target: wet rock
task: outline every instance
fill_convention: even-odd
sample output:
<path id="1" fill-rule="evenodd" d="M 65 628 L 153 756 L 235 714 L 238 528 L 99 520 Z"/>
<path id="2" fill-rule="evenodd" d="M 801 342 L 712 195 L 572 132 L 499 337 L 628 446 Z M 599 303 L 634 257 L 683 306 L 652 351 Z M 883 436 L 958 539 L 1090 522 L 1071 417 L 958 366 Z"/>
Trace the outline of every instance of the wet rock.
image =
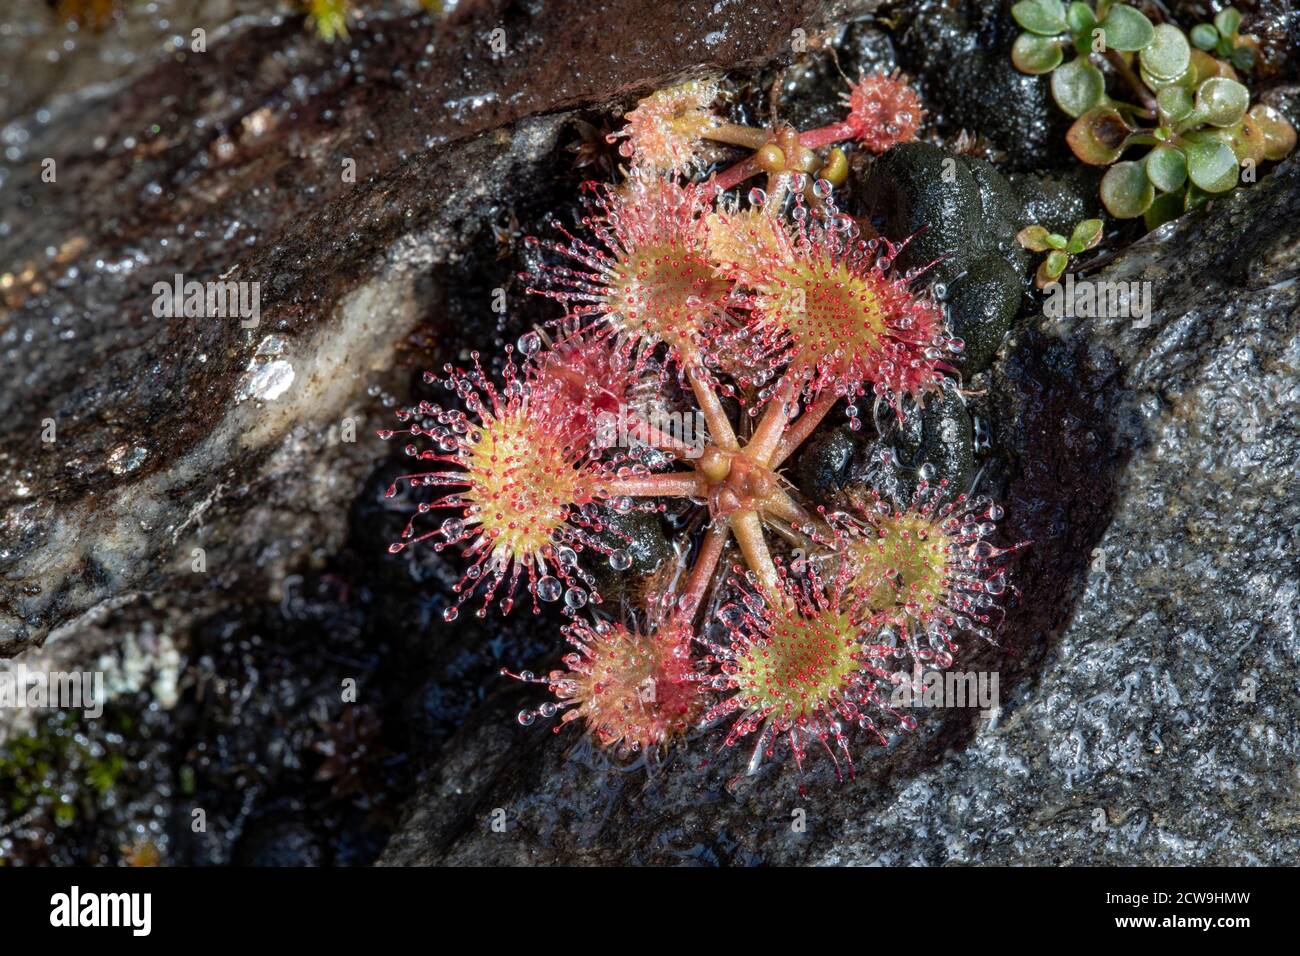
<path id="1" fill-rule="evenodd" d="M 866 445 L 866 439 L 845 425 L 832 428 L 824 428 L 814 435 L 796 456 L 793 468 L 796 485 L 818 503 L 828 504 L 835 500 L 851 479 L 850 465 Z"/>
<path id="2" fill-rule="evenodd" d="M 987 369 L 1017 314 L 1026 285 L 1027 256 L 1014 237 L 1024 221 L 1024 208 L 1007 180 L 985 160 L 955 155 L 929 143 L 913 142 L 890 149 L 872 164 L 862 184 L 859 209 L 885 237 L 895 242 L 907 241 L 896 261 L 901 269 L 924 269 L 937 297 L 945 303 L 951 331 L 966 344 L 955 364 L 967 376 Z"/>
<path id="3" fill-rule="evenodd" d="M 597 538 L 612 550 L 608 557 L 593 559 L 590 563 L 602 599 L 624 605 L 637 605 L 648 578 L 675 555 L 659 514 L 635 510 L 622 513 L 602 508 L 603 529 Z"/>
<path id="4" fill-rule="evenodd" d="M 325 859 L 325 854 L 320 844 L 320 838 L 305 823 L 295 820 L 267 821 L 250 831 L 241 840 L 234 864 L 242 866 L 273 867 L 309 867 L 320 866 Z"/>
<path id="5" fill-rule="evenodd" d="M 842 505 L 854 498 L 864 500 L 874 493 L 894 502 L 899 507 L 907 507 L 912 501 L 922 479 L 933 485 L 946 481 L 948 499 L 969 490 L 976 462 L 973 422 L 966 403 L 956 387 L 949 382 L 939 393 L 929 396 L 924 407 L 908 406 L 901 420 L 887 407 L 878 408 L 874 431 L 845 425 L 822 430 L 798 453 L 794 468 L 798 486 L 820 504 Z"/>
<path id="6" fill-rule="evenodd" d="M 1022 296 L 1023 276 L 1016 267 L 1003 258 L 987 257 L 976 261 L 948 287 L 944 303 L 947 308 L 949 331 L 964 342 L 959 365 L 965 371 L 973 373 L 988 369 L 1019 310 Z"/>
<path id="7" fill-rule="evenodd" d="M 995 647 L 971 648 L 958 667 L 1000 673 L 1000 703 L 990 714 L 951 710 L 918 714 L 919 728 L 880 749 L 860 740 L 856 780 L 838 787 L 824 761 L 810 769 L 801 794 L 789 762 L 743 777 L 744 754 L 725 751 L 707 763 L 681 755 L 646 777 L 609 765 L 576 740 L 511 726 L 512 695 L 492 699 L 471 716 L 429 778 L 383 858 L 385 863 L 913 863 L 1282 864 L 1297 839 L 1289 810 L 1300 753 L 1300 707 L 1293 693 L 1300 575 L 1293 560 L 1300 504 L 1280 491 L 1300 457 L 1299 395 L 1292 370 L 1300 360 L 1300 268 L 1293 226 L 1300 214 L 1300 166 L 1292 159 L 1256 186 L 1144 238 L 1093 278 L 1151 282 L 1155 306 L 1149 326 L 1122 316 L 1065 323 L 1037 317 L 995 368 L 989 405 L 998 456 L 985 485 L 1006 505 L 1003 542 L 1030 541 L 1015 560 L 1010 579 L 1019 588 Z M 830 471 L 837 471 L 844 449 L 825 438 Z M 493 808 L 503 811 L 504 831 L 491 827 Z M 795 809 L 803 811 L 804 830 L 789 826 Z"/>
<path id="8" fill-rule="evenodd" d="M 1051 231 L 1069 235 L 1076 223 L 1084 219 L 1102 217 L 1102 211 L 1098 191 L 1103 170 L 1077 164 L 1057 174 L 1044 175 L 1028 174 L 1012 175 L 1010 179 L 1023 208 L 1021 220 L 1025 224 L 1040 224 Z"/>
<path id="9" fill-rule="evenodd" d="M 528 661 L 558 662 L 558 618 L 444 622 L 462 568 L 430 548 L 386 555 L 414 505 L 382 492 L 410 461 L 373 438 L 403 396 L 430 397 L 418 373 L 515 340 L 542 311 L 517 286 L 522 233 L 570 209 L 581 177 L 579 140 L 604 146 L 603 134 L 561 109 L 580 104 L 602 123 L 637 94 L 690 72 L 790 60 L 795 30 L 821 35 L 818 5 L 558 5 L 464 4 L 447 20 L 370 10 L 347 44 L 322 45 L 272 4 L 165 0 L 120 30 L 67 40 L 39 2 L 21 36 L 0 30 L 0 181 L 8 198 L 0 218 L 0 350 L 14 375 L 0 396 L 0 653 L 38 668 L 103 669 L 134 726 L 102 749 L 149 761 L 149 774 L 121 774 L 73 826 L 52 816 L 64 791 L 78 788 L 78 761 L 31 820 L 0 806 L 0 851 L 31 862 L 368 863 L 378 855 L 413 776 L 493 693 L 518 688 L 500 672 Z M 256 323 L 156 316 L 154 284 L 184 278 L 259 283 Z M 208 56 L 154 49 L 153 42 L 198 24 L 208 28 Z M 33 728 L 7 714 L 0 728 L 0 766 Z M 665 540 L 643 527 L 632 557 L 642 568 L 654 564 Z M 509 38 L 505 55 L 495 55 L 484 39 L 499 25 Z M 498 288 L 508 291 L 509 317 L 489 308 Z M 44 157 L 56 159 L 56 180 L 41 179 Z M 195 808 L 209 814 L 205 831 L 191 827 Z M 857 17 L 874 3 L 838 5 Z"/>
<path id="10" fill-rule="evenodd" d="M 1010 61 L 1010 47 L 1020 29 L 1010 15 L 1011 0 L 989 3 L 978 0 L 925 0 L 909 7 L 903 38 L 903 67 L 921 76 L 923 89 L 934 122 L 973 131 L 1008 153 L 1010 164 L 1042 165 L 1044 159 L 1064 150 L 1061 138 L 1068 124 L 1053 102 L 1045 78 L 1021 74 Z"/>
<path id="11" fill-rule="evenodd" d="M 77 93 L 41 119 L 21 116 L 4 126 L 6 207 L 0 230 L 1 349 L 21 380 L 0 392 L 0 654 L 32 646 L 71 667 L 108 638 L 140 634 L 145 665 L 123 663 L 144 779 L 114 785 L 123 813 L 88 810 L 74 843 L 47 839 L 57 821 L 21 834 L 36 861 L 104 863 L 142 857 L 155 837 L 172 862 L 368 862 L 387 832 L 392 798 L 410 798 L 384 862 L 646 862 L 708 865 L 774 862 L 1287 862 L 1299 728 L 1293 696 L 1296 505 L 1278 490 L 1300 452 L 1295 426 L 1296 165 L 1144 241 L 1103 275 L 1152 279 L 1157 307 L 1149 329 L 1125 321 L 1035 322 L 1013 337 L 981 403 L 995 434 L 983 485 L 1007 504 L 1002 543 L 1029 541 L 1012 571 L 1018 593 L 995 647 L 970 648 L 961 665 L 1001 673 L 1002 703 L 996 714 L 922 713 L 917 733 L 857 746 L 857 779 L 838 788 L 824 760 L 799 782 L 787 761 L 745 775 L 748 751 L 719 751 L 716 729 L 654 762 L 617 763 L 579 737 L 516 723 L 538 689 L 500 677 L 501 667 L 551 667 L 562 652 L 551 617 L 442 621 L 461 569 L 430 549 L 385 558 L 411 503 L 382 497 L 403 459 L 369 439 L 419 369 L 515 339 L 531 314 L 514 300 L 512 248 L 574 186 L 566 161 L 567 106 L 602 106 L 685 70 L 781 59 L 806 9 L 703 4 L 483 5 L 436 26 L 421 16 L 356 31 L 354 46 L 326 48 L 303 34 L 299 20 L 243 22 L 211 63 L 183 57 L 129 71 L 116 99 Z M 151 282 L 181 272 L 203 277 L 262 281 L 264 313 L 256 330 L 152 318 Z M 341 714 L 340 687 L 351 678 L 380 721 L 362 771 L 319 777 L 336 740 L 360 739 Z M 979 206 L 1006 200 L 983 166 L 962 163 Z M 509 58 L 492 58 L 481 37 L 499 24 L 511 39 Z M 502 324 L 484 306 L 495 287 L 509 288 L 512 313 Z M 820 470 L 829 483 L 853 466 L 833 444 Z M 61 156 L 59 190 L 38 182 L 43 155 Z M 145 702 L 163 686 L 180 699 L 169 712 Z M 190 830 L 194 805 L 212 809 L 206 835 Z M 917 449 L 927 427 L 910 419 L 900 439 Z M 937 412 L 938 431 L 965 432 L 959 415 Z M 163 672 L 176 647 L 186 656 L 182 676 Z M 989 227 L 979 240 L 1001 249 L 1006 229 Z M 46 417 L 59 437 L 41 442 Z"/>
<path id="12" fill-rule="evenodd" d="M 235 7 L 213 8 L 209 53 L 170 57 L 130 77 L 106 110 L 103 90 L 88 90 L 6 126 L 5 192 L 16 197 L 0 222 L 0 344 L 6 367 L 20 370 L 0 396 L 0 653 L 10 656 L 88 611 L 169 587 L 202 601 L 215 589 L 266 592 L 309 555 L 341 547 L 346 506 L 377 456 L 372 430 L 388 415 L 382 395 L 397 382 L 398 344 L 422 323 L 436 337 L 440 303 L 454 299 L 460 250 L 509 224 L 548 185 L 520 174 L 560 148 L 564 115 L 528 116 L 659 84 L 685 70 L 765 61 L 787 52 L 795 28 L 816 29 L 814 4 L 731 8 L 690 1 L 652 8 L 622 1 L 593 6 L 466 4 L 445 21 L 421 15 L 375 21 L 346 44 L 324 45 L 306 33 L 298 17 L 218 29 Z M 156 284 L 179 276 L 189 281 L 257 284 L 261 310 L 255 321 L 158 317 Z M 34 92 L 14 79 L 9 110 L 31 103 Z M 504 54 L 482 39 L 499 26 L 508 38 Z M 43 156 L 56 159 L 56 181 L 42 180 Z M 644 44 L 643 36 L 672 37 L 671 42 Z"/>

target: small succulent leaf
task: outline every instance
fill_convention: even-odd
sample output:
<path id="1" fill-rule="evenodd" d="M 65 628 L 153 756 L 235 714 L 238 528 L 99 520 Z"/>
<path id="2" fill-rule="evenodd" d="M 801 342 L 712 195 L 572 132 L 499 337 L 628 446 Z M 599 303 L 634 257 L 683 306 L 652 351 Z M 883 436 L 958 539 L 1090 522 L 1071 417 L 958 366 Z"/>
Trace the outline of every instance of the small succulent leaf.
<path id="1" fill-rule="evenodd" d="M 1208 78 L 1221 75 L 1220 62 L 1207 52 L 1194 48 L 1191 52 L 1191 65 L 1195 72 L 1193 87 Z"/>
<path id="2" fill-rule="evenodd" d="M 1055 39 L 1026 32 L 1019 35 L 1013 44 L 1011 55 L 1013 63 L 1017 69 L 1024 73 L 1038 75 L 1050 72 L 1060 65 L 1063 55 L 1061 44 Z"/>
<path id="3" fill-rule="evenodd" d="M 1172 192 L 1158 195 L 1144 213 L 1144 223 L 1148 231 L 1152 230 L 1167 222 L 1177 219 L 1184 212 L 1185 197 L 1182 192 Z"/>
<path id="4" fill-rule="evenodd" d="M 1091 165 L 1108 165 L 1116 161 L 1122 153 L 1132 129 L 1114 107 L 1103 105 L 1094 108 L 1076 119 L 1067 134 L 1067 142 L 1071 149 L 1080 160 Z"/>
<path id="5" fill-rule="evenodd" d="M 1154 28 L 1150 20 L 1135 8 L 1125 5 L 1115 5 L 1105 16 L 1101 24 L 1107 47 L 1124 52 L 1133 52 L 1143 49 L 1152 39 Z"/>
<path id="6" fill-rule="evenodd" d="M 1053 97 L 1060 108 L 1072 118 L 1077 118 L 1100 103 L 1105 93 L 1105 82 L 1103 74 L 1083 56 L 1061 66 L 1052 73 L 1050 84 Z"/>
<path id="7" fill-rule="evenodd" d="M 1179 28 L 1170 24 L 1162 24 L 1154 28 L 1150 43 L 1141 49 L 1139 56 L 1142 67 L 1154 77 L 1170 80 L 1180 77 L 1187 69 L 1190 62 L 1191 50 L 1186 37 Z"/>
<path id="8" fill-rule="evenodd" d="M 1238 46 L 1233 49 L 1229 55 L 1229 57 L 1234 67 L 1241 70 L 1249 70 L 1253 69 L 1255 62 L 1255 54 L 1254 50 L 1247 46 Z"/>
<path id="9" fill-rule="evenodd" d="M 1062 250 L 1066 248 L 1068 241 L 1064 236 L 1056 233 L 1050 233 L 1047 240 L 1049 246 L 1055 250 Z"/>
<path id="10" fill-rule="evenodd" d="M 1086 219 L 1077 223 L 1072 232 L 1066 251 L 1073 255 L 1077 255 L 1094 247 L 1099 243 L 1102 235 L 1103 227 L 1101 219 Z"/>
<path id="11" fill-rule="evenodd" d="M 1285 116 L 1272 107 L 1262 104 L 1257 104 L 1248 112 L 1258 125 L 1264 138 L 1264 154 L 1266 159 L 1276 161 L 1285 158 L 1295 147 L 1297 140 L 1297 132 Z"/>
<path id="12" fill-rule="evenodd" d="M 1052 276 L 1049 270 L 1048 262 L 1045 258 L 1039 265 L 1035 274 L 1035 286 L 1041 290 L 1056 281 L 1056 277 Z"/>
<path id="13" fill-rule="evenodd" d="M 1241 122 L 1232 126 L 1213 130 L 1217 137 L 1231 148 L 1239 164 L 1249 161 L 1257 165 L 1267 160 L 1265 135 L 1258 122 L 1248 113 Z"/>
<path id="14" fill-rule="evenodd" d="M 1238 172 L 1237 159 L 1231 148 L 1217 138 L 1205 137 L 1189 142 L 1186 148 L 1186 155 L 1189 179 L 1198 187 L 1208 193 L 1221 193 L 1229 191 L 1237 184 Z"/>
<path id="15" fill-rule="evenodd" d="M 1070 32 L 1076 36 L 1086 36 L 1091 43 L 1091 31 L 1097 24 L 1097 19 L 1092 9 L 1085 3 L 1077 1 L 1070 3 L 1066 12 L 1066 23 Z"/>
<path id="16" fill-rule="evenodd" d="M 1156 76 L 1147 71 L 1144 66 L 1139 65 L 1139 74 L 1144 84 L 1151 90 L 1157 93 L 1161 90 L 1170 86 L 1179 86 L 1191 90 L 1195 88 L 1197 76 L 1196 68 L 1189 63 L 1187 69 L 1177 77 L 1169 78 Z"/>
<path id="17" fill-rule="evenodd" d="M 1130 219 L 1142 215 L 1154 199 L 1155 191 L 1146 174 L 1143 162 L 1125 161 L 1111 166 L 1103 177 L 1100 187 L 1101 200 L 1109 213 L 1117 219 Z"/>
<path id="18" fill-rule="evenodd" d="M 1231 37 L 1237 34 L 1242 18 L 1241 13 L 1234 7 L 1229 6 L 1217 14 L 1214 19 L 1214 26 L 1219 34 L 1224 37 Z"/>
<path id="19" fill-rule="evenodd" d="M 1181 122 L 1192 114 L 1194 107 L 1193 97 L 1188 90 L 1181 86 L 1169 86 L 1160 90 L 1157 95 L 1157 107 L 1162 116 L 1170 123 L 1175 124 Z"/>
<path id="20" fill-rule="evenodd" d="M 1197 90 L 1195 106 L 1198 113 L 1202 114 L 1207 122 L 1214 126 L 1225 127 L 1238 123 L 1245 114 L 1249 104 L 1249 92 L 1243 84 L 1223 77 L 1212 77 L 1201 83 Z"/>
<path id="21" fill-rule="evenodd" d="M 1184 203 L 1184 211 L 1190 211 L 1200 208 L 1206 204 L 1212 196 L 1189 181 Z"/>
<path id="22" fill-rule="evenodd" d="M 1156 187 L 1163 192 L 1172 192 L 1182 188 L 1187 177 L 1187 166 L 1186 159 L 1181 150 L 1173 146 L 1161 145 L 1152 149 L 1145 159 L 1147 176 Z"/>
<path id="23" fill-rule="evenodd" d="M 1067 28 L 1065 4 L 1060 0 L 1019 0 L 1011 9 L 1012 16 L 1021 27 L 1031 33 L 1043 36 L 1053 36 L 1065 32 Z"/>
<path id="24" fill-rule="evenodd" d="M 1219 34 L 1217 30 L 1212 24 L 1202 23 L 1194 27 L 1190 34 L 1190 40 L 1195 47 L 1205 51 L 1214 49 L 1219 41 Z"/>
<path id="25" fill-rule="evenodd" d="M 1054 250 L 1048 254 L 1045 261 L 1050 275 L 1054 278 L 1058 277 L 1063 273 L 1069 262 L 1069 257 L 1065 252 L 1058 250 Z"/>
<path id="26" fill-rule="evenodd" d="M 1033 252 L 1046 252 L 1050 247 L 1048 239 L 1050 234 L 1046 228 L 1040 225 L 1030 225 L 1021 230 L 1017 235 L 1017 240 L 1022 247 Z"/>

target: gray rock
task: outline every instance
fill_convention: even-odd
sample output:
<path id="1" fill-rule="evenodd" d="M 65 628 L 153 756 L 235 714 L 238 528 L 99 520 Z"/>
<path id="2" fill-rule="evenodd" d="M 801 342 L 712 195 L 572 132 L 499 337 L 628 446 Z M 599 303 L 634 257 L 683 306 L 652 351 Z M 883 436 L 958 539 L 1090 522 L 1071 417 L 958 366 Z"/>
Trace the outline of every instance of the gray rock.
<path id="1" fill-rule="evenodd" d="M 166 0 L 167 32 L 140 24 L 95 44 L 48 66 L 53 30 L 0 36 L 4 208 L 0 228 L 0 655 L 70 668 L 107 658 L 121 671 L 123 692 L 175 695 L 176 647 L 206 614 L 220 633 L 248 606 L 291 602 L 290 571 L 322 567 L 349 533 L 348 508 L 375 514 L 361 487 L 387 449 L 367 439 L 390 415 L 385 393 L 404 391 L 399 344 L 417 328 L 438 338 L 462 331 L 442 308 L 468 257 L 521 204 L 547 197 L 554 184 L 533 182 L 564 146 L 565 111 L 660 84 L 688 69 L 765 64 L 786 54 L 795 28 L 816 36 L 818 4 L 642 3 L 466 4 L 437 28 L 424 17 L 398 17 L 330 49 L 252 0 Z M 747 752 L 722 750 L 716 729 L 652 768 L 616 766 L 577 735 L 517 726 L 515 712 L 537 703 L 537 689 L 498 679 L 480 704 L 474 659 L 464 696 L 437 713 L 439 727 L 465 720 L 425 771 L 383 862 L 928 863 L 1285 863 L 1300 849 L 1293 806 L 1298 771 L 1296 501 L 1300 173 L 1294 160 L 1256 186 L 1135 244 L 1099 277 L 1152 280 L 1155 308 L 1149 329 L 1116 319 L 1034 322 L 1005 345 L 986 404 L 998 451 L 985 477 L 1006 508 L 1005 541 L 1031 541 L 1011 569 L 1019 589 L 996 647 L 973 647 L 960 666 L 999 672 L 1002 706 L 988 718 L 967 710 L 919 713 L 919 727 L 881 747 L 857 741 L 857 778 L 838 786 L 826 760 L 813 759 L 803 782 L 787 762 L 744 776 Z M 152 282 L 175 275 L 262 282 L 260 325 L 152 318 Z M 289 680 L 261 685 L 251 667 L 230 677 L 228 695 L 243 751 L 270 737 L 274 704 L 304 711 L 338 686 L 274 643 L 266 653 L 312 691 L 282 703 Z M 246 855 L 295 834 L 299 862 L 326 858 L 324 845 L 273 809 L 249 831 Z M 139 51 L 197 23 L 209 23 L 210 60 Z M 507 630 L 439 630 L 446 669 Z M 1048 142 L 1038 109 L 1003 142 Z M 481 38 L 499 24 L 512 54 L 495 58 Z M 289 766 L 307 751 L 272 738 L 267 750 Z M 41 158 L 58 158 L 58 185 L 40 182 Z M 876 4 L 837 4 L 839 20 Z M 193 573 L 194 548 L 204 548 L 206 574 Z M 341 177 L 344 159 L 356 160 L 355 184 Z M 230 859 L 230 839 L 202 859 Z M 44 3 L 25 0 L 22 15 L 44 15 Z M 55 421 L 57 440 L 41 442 L 45 419 Z M 957 96 L 947 119 L 967 123 Z M 126 628 L 115 612 L 145 619 Z"/>
<path id="2" fill-rule="evenodd" d="M 239 20 L 244 4 L 175 5 L 176 29 L 209 22 L 210 51 L 149 60 L 155 29 L 141 24 L 106 40 L 105 86 L 65 89 L 60 74 L 21 71 L 27 52 L 5 69 L 0 117 L 51 97 L 54 108 L 4 126 L 6 203 L 0 228 L 0 347 L 7 379 L 0 395 L 0 656 L 10 656 L 93 610 L 116 608 L 136 594 L 170 591 L 193 607 L 226 593 L 275 595 L 292 567 L 340 549 L 348 505 L 382 449 L 373 430 L 392 419 L 381 394 L 397 382 L 398 346 L 418 326 L 441 333 L 435 312 L 462 254 L 537 186 L 523 173 L 556 152 L 566 106 L 658 85 L 689 68 L 763 62 L 788 50 L 795 28 L 813 28 L 818 5 L 760 4 L 740 11 L 691 0 L 651 8 L 633 0 L 591 5 L 468 4 L 445 21 L 407 15 L 356 33 L 350 44 L 325 45 L 304 31 L 301 17 Z M 232 319 L 154 318 L 154 284 L 179 274 L 188 280 L 258 282 L 261 316 L 255 328 Z M 4 48 L 40 49 L 60 27 L 40 4 L 26 4 L 28 44 L 7 35 Z M 83 77 L 96 48 L 85 40 L 65 75 Z M 497 54 L 483 39 L 497 26 L 506 31 L 507 52 Z M 54 182 L 41 179 L 46 158 L 56 160 Z"/>

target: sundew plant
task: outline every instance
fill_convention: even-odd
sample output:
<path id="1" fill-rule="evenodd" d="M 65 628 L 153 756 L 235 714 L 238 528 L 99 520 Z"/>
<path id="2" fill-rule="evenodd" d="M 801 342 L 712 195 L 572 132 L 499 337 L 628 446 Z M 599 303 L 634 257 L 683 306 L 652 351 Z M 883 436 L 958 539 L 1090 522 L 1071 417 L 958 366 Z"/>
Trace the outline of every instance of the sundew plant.
<path id="1" fill-rule="evenodd" d="M 528 275 L 529 291 L 555 302 L 556 318 L 506 350 L 503 376 L 494 380 L 480 360 L 425 377 L 449 392 L 446 403 L 426 401 L 402 411 L 400 435 L 419 467 L 399 480 L 425 495 L 392 552 L 415 546 L 460 549 L 465 567 L 445 619 L 557 603 L 571 619 L 556 638 L 569 648 L 560 667 L 544 675 L 512 674 L 543 689 L 519 721 L 577 725 L 618 756 L 653 753 L 718 726 L 721 744 L 751 746 L 751 767 L 787 752 L 801 769 L 812 750 L 828 756 L 840 777 L 851 775 L 857 747 L 911 723 L 889 703 L 895 688 L 952 665 L 964 640 L 994 641 L 1008 584 L 1002 562 L 1014 548 L 994 545 L 1001 507 L 922 471 L 918 487 L 904 502 L 860 490 L 832 507 L 816 504 L 794 484 L 785 466 L 836 408 L 855 426 L 867 413 L 902 417 L 953 384 L 964 343 L 946 330 L 943 309 L 927 292 L 925 271 L 897 269 L 898 248 L 839 210 L 834 190 L 847 176 L 846 146 L 877 152 L 914 138 L 924 117 L 919 99 L 902 77 L 865 76 L 846 91 L 844 120 L 819 129 L 753 128 L 725 121 L 714 110 L 717 84 L 701 79 L 655 93 L 641 102 L 612 137 L 629 166 L 620 182 L 586 185 L 579 218 L 530 241 L 541 266 Z M 629 572 L 633 562 L 619 516 L 672 508 L 687 513 L 676 545 L 679 560 L 653 574 L 635 601 L 604 601 L 597 578 Z M 706 176 L 703 158 L 706 141 L 742 147 L 746 157 Z M 699 419 L 704 428 L 686 432 L 671 423 Z"/>

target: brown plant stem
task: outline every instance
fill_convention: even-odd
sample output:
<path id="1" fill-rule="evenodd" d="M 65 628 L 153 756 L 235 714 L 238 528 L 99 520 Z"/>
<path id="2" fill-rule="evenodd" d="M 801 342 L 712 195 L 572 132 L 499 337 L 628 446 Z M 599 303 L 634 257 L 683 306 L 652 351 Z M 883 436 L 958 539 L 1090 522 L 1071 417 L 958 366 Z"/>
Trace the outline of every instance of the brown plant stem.
<path id="1" fill-rule="evenodd" d="M 687 369 L 687 376 L 709 429 L 711 441 L 725 451 L 737 451 L 739 447 L 734 431 L 717 395 L 699 367 L 693 365 Z"/>
<path id="2" fill-rule="evenodd" d="M 755 150 L 766 144 L 772 138 L 769 130 L 751 127 L 731 122 L 722 122 L 703 133 L 704 138 L 729 145 L 738 146 Z"/>
<path id="3" fill-rule="evenodd" d="M 687 471 L 660 474 L 642 475 L 624 478 L 613 478 L 599 481 L 599 490 L 604 497 L 617 497 L 621 496 L 636 497 L 703 497 L 708 493 L 704 479 L 698 475 Z"/>
<path id="4" fill-rule="evenodd" d="M 685 583 L 678 605 L 688 620 L 693 617 L 703 599 L 722 554 L 729 532 L 729 527 L 726 521 L 715 521 L 707 530 L 698 555 Z"/>
<path id="5" fill-rule="evenodd" d="M 756 510 L 744 509 L 731 513 L 729 520 L 730 526 L 748 566 L 757 574 L 766 589 L 775 590 L 778 583 L 778 573 L 765 541 L 761 518 Z"/>
<path id="6" fill-rule="evenodd" d="M 838 396 L 832 392 L 826 391 L 821 394 L 785 432 L 779 444 L 772 455 L 768 466 L 774 469 L 784 462 L 812 433 L 838 401 Z"/>
<path id="7" fill-rule="evenodd" d="M 1107 60 L 1121 77 L 1141 104 L 1143 108 L 1153 113 L 1156 109 L 1156 101 L 1154 97 L 1119 51 L 1112 49 L 1107 49 L 1105 56 Z"/>

